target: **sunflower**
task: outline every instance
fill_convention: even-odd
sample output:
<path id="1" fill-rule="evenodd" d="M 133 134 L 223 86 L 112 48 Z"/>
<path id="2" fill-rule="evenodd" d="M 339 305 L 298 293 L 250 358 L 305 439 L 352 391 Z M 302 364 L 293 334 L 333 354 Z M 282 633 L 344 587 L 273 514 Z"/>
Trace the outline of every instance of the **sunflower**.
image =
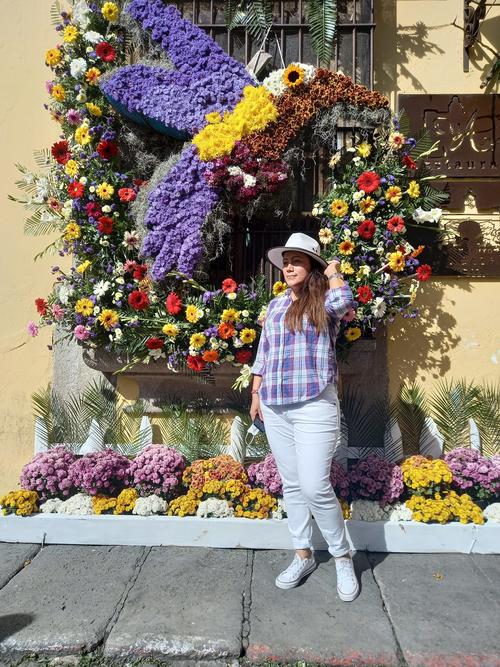
<path id="1" fill-rule="evenodd" d="M 71 159 L 69 159 L 64 168 L 66 174 L 71 177 L 75 177 L 78 173 L 79 168 L 78 164 L 75 160 Z"/>
<path id="2" fill-rule="evenodd" d="M 279 296 L 285 292 L 287 288 L 287 284 L 286 283 L 281 281 L 278 281 L 273 284 L 272 291 L 275 296 Z"/>
<path id="3" fill-rule="evenodd" d="M 361 329 L 358 327 L 349 327 L 344 333 L 345 337 L 349 342 L 353 342 L 361 336 Z"/>
<path id="4" fill-rule="evenodd" d="M 79 33 L 79 32 L 77 27 L 73 25 L 69 25 L 64 28 L 63 33 L 63 41 L 69 43 L 75 42 L 78 37 Z"/>
<path id="5" fill-rule="evenodd" d="M 65 97 L 65 91 L 62 85 L 58 84 L 57 84 L 53 86 L 50 94 L 55 100 L 60 102 L 64 101 Z"/>
<path id="6" fill-rule="evenodd" d="M 119 321 L 119 316 L 117 312 L 113 310 L 109 309 L 103 309 L 99 316 L 98 315 L 98 320 L 103 326 L 106 330 L 112 329 Z"/>
<path id="7" fill-rule="evenodd" d="M 359 207 L 362 213 L 367 214 L 371 213 L 375 208 L 376 206 L 376 201 L 371 197 L 366 197 L 359 201 Z"/>
<path id="8" fill-rule="evenodd" d="M 191 335 L 190 340 L 190 346 L 197 349 L 201 348 L 206 342 L 206 336 L 202 333 L 195 333 Z"/>
<path id="9" fill-rule="evenodd" d="M 283 73 L 282 78 L 283 82 L 287 87 L 292 88 L 297 87 L 303 83 L 305 75 L 305 70 L 298 65 L 290 64 Z"/>
<path id="10" fill-rule="evenodd" d="M 55 66 L 61 61 L 62 57 L 62 53 L 58 48 L 54 48 L 47 51 L 45 58 L 45 63 L 50 66 Z"/>
<path id="11" fill-rule="evenodd" d="M 91 262 L 90 260 L 86 260 L 80 264 L 76 269 L 76 272 L 82 274 L 91 266 Z"/>
<path id="12" fill-rule="evenodd" d="M 85 105 L 90 114 L 96 117 L 98 117 L 102 116 L 102 112 L 101 108 L 97 105 L 91 102 L 89 102 Z"/>
<path id="13" fill-rule="evenodd" d="M 405 262 L 403 253 L 399 251 L 390 254 L 388 263 L 390 268 L 394 271 L 398 272 L 403 270 L 405 267 Z"/>
<path id="14" fill-rule="evenodd" d="M 92 85 L 96 85 L 99 78 L 101 74 L 101 72 L 98 68 L 94 67 L 92 67 L 85 73 L 85 78 L 87 82 L 88 83 Z"/>
<path id="15" fill-rule="evenodd" d="M 340 253 L 344 255 L 350 255 L 354 252 L 355 244 L 348 240 L 345 240 L 339 244 L 338 247 Z"/>
<path id="16" fill-rule="evenodd" d="M 107 182 L 103 182 L 98 185 L 96 189 L 96 193 L 99 198 L 103 200 L 110 200 L 114 193 L 114 187 Z"/>
<path id="17" fill-rule="evenodd" d="M 347 214 L 348 210 L 348 205 L 346 201 L 342 199 L 335 199 L 331 202 L 330 209 L 331 213 L 336 217 L 342 217 Z"/>
<path id="18" fill-rule="evenodd" d="M 178 333 L 178 329 L 174 324 L 166 323 L 162 328 L 162 333 L 172 338 L 174 338 Z"/>
<path id="19" fill-rule="evenodd" d="M 76 142 L 83 146 L 83 145 L 87 145 L 91 141 L 91 137 L 89 131 L 89 127 L 86 125 L 82 125 L 76 129 L 75 134 L 75 138 Z"/>

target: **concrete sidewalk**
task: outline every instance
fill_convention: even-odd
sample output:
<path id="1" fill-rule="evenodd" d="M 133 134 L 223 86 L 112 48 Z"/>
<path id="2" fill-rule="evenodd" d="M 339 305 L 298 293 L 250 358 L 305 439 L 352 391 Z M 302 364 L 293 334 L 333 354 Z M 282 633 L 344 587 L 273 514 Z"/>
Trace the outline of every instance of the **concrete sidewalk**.
<path id="1" fill-rule="evenodd" d="M 290 561 L 292 551 L 263 551 L 175 547 L 104 547 L 57 545 L 46 546 L 0 543 L 0 665 L 72 665 L 159 664 L 219 666 L 269 662 L 353 666 L 500 667 L 500 555 L 355 553 L 354 562 L 361 584 L 361 595 L 351 603 L 341 602 L 336 594 L 334 561 L 326 552 L 317 553 L 318 567 L 298 588 L 286 591 L 274 587 L 274 578 Z"/>

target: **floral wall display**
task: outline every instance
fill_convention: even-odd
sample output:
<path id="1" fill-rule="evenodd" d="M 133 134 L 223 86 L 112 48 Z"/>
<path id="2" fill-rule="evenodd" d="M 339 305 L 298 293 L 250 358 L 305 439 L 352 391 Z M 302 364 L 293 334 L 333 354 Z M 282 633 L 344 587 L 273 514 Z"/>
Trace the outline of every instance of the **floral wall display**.
<path id="1" fill-rule="evenodd" d="M 245 386 L 268 302 L 285 290 L 278 282 L 270 293 L 260 277 L 239 285 L 229 276 L 217 286 L 206 284 L 208 228 L 218 230 L 220 246 L 231 232 L 229 210 L 234 207 L 250 216 L 262 202 L 271 201 L 292 176 L 297 152 L 303 152 L 306 128 L 317 145 L 332 149 L 340 116 L 365 125 L 387 127 L 390 115 L 387 99 L 341 74 L 297 62 L 269 74 L 261 84 L 204 32 L 183 18 L 175 7 L 158 0 L 131 0 L 124 11 L 119 2 L 91 2 L 80 1 L 56 19 L 57 40 L 44 56 L 50 77 L 45 86 L 51 102 L 46 107 L 62 132 L 49 151 L 37 152 L 41 173 L 35 174 L 20 166 L 25 199 L 17 199 L 31 211 L 25 229 L 29 234 L 54 233 L 58 236 L 43 252 L 72 257 L 70 270 L 53 265 L 54 289 L 50 295 L 34 299 L 39 320 L 29 321 L 28 332 L 35 337 L 40 326 L 56 325 L 64 338 L 72 338 L 84 347 L 101 349 L 123 358 L 124 368 L 139 362 L 158 362 L 170 367 L 210 372 L 223 362 L 242 367 L 240 387 Z M 359 144 L 355 158 L 341 173 L 336 169 L 337 188 L 315 206 L 326 257 L 338 256 L 360 307 L 355 322 L 342 322 L 338 349 L 347 351 L 361 334 L 368 334 L 400 312 L 410 318 L 418 284 L 429 276 L 428 267 L 417 260 L 421 247 L 411 248 L 402 235 L 409 216 L 418 222 L 439 220 L 437 207 L 428 210 L 429 196 L 414 167 L 418 148 L 396 131 L 386 143 Z M 128 65 L 130 36 L 141 43 L 150 57 Z M 145 133 L 153 144 L 159 136 L 170 137 L 154 154 L 146 151 Z M 372 171 L 381 180 L 377 187 L 365 180 Z M 169 159 L 157 157 L 166 151 Z"/>
<path id="2" fill-rule="evenodd" d="M 211 518 L 236 517 L 254 519 L 281 519 L 287 515 L 281 480 L 272 453 L 260 462 L 246 467 L 225 454 L 189 462 L 175 448 L 154 443 L 134 457 L 127 457 L 108 449 L 77 457 L 60 445 L 47 452 L 37 454 L 21 471 L 20 490 L 12 491 L 0 498 L 0 513 L 27 516 L 38 513 L 117 515 L 122 514 L 145 516 L 156 514 L 167 516 Z M 332 463 L 331 480 L 346 519 L 404 521 L 410 520 L 427 523 L 494 523 L 500 521 L 500 460 L 498 456 L 489 458 L 467 448 L 457 448 L 440 460 L 415 454 L 396 465 L 373 455 L 359 461 L 346 470 L 336 460 Z"/>

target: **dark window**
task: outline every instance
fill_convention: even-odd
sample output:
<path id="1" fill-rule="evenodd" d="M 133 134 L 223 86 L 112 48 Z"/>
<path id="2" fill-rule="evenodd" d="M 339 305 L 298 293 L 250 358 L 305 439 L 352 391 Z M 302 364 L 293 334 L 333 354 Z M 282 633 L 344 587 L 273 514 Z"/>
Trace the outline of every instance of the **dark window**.
<path id="1" fill-rule="evenodd" d="M 291 232 L 300 231 L 316 235 L 317 227 L 310 214 L 314 201 L 325 189 L 329 170 L 327 166 L 329 155 L 309 152 L 306 159 L 305 180 L 297 179 L 292 213 L 284 220 L 270 218 L 253 219 L 250 223 L 236 215 L 233 221 L 233 231 L 226 255 L 216 266 L 210 266 L 210 277 L 215 283 L 230 273 L 236 280 L 243 281 L 254 275 L 265 271 L 269 282 L 279 279 L 281 274 L 264 260 L 266 249 L 285 242 Z M 332 71 L 340 69 L 356 82 L 372 88 L 373 84 L 373 42 L 375 25 L 373 19 L 373 0 L 337 0 L 337 22 L 335 46 L 331 66 Z M 303 0 L 282 0 L 273 2 L 273 24 L 265 45 L 266 50 L 273 55 L 273 68 L 282 68 L 281 51 L 285 66 L 295 61 L 318 65 L 317 59 L 312 48 L 306 10 L 307 3 Z M 219 0 L 175 2 L 183 16 L 201 27 L 232 56 L 246 64 L 261 46 L 261 40 L 254 41 L 244 29 L 228 31 L 224 24 L 224 2 Z M 338 128 L 338 148 L 352 141 L 353 127 L 346 126 Z"/>

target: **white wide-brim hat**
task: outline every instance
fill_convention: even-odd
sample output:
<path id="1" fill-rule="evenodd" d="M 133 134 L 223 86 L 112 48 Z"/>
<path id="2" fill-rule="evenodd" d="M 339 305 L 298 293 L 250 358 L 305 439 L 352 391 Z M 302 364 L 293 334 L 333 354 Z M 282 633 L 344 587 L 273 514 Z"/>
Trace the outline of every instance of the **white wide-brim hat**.
<path id="1" fill-rule="evenodd" d="M 283 252 L 291 250 L 296 250 L 304 253 L 308 255 L 320 264 L 325 269 L 329 264 L 320 256 L 320 245 L 314 238 L 302 233 L 293 233 L 288 239 L 285 246 L 276 247 L 272 248 L 267 251 L 267 256 L 270 262 L 278 268 L 283 269 Z"/>

